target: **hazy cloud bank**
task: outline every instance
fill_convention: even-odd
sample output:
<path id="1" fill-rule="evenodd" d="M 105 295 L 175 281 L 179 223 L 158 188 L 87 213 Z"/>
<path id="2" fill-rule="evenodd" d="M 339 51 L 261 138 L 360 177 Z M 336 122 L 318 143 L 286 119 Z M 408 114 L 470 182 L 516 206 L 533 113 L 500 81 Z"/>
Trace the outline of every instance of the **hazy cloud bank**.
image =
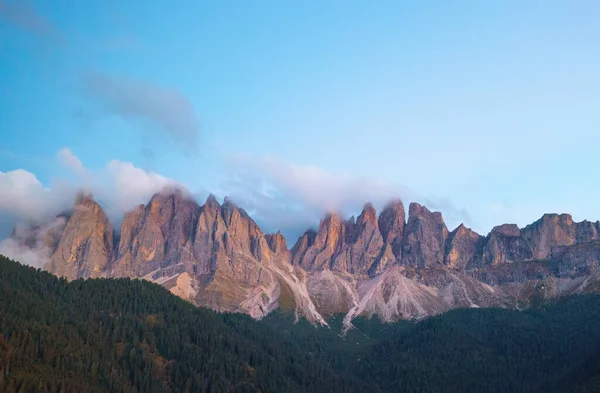
<path id="1" fill-rule="evenodd" d="M 83 80 L 83 91 L 86 96 L 108 114 L 117 116 L 126 121 L 141 122 L 146 131 L 158 131 L 170 137 L 183 152 L 194 152 L 198 145 L 199 123 L 192 104 L 189 99 L 176 89 L 137 79 L 95 71 L 87 74 Z"/>

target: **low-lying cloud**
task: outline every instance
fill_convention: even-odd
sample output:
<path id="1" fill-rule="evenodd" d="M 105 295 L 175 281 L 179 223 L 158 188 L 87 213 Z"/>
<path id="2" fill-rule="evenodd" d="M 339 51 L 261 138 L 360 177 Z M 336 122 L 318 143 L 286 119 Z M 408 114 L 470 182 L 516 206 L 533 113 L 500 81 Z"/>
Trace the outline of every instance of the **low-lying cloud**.
<path id="1" fill-rule="evenodd" d="M 440 210 L 451 227 L 462 222 L 469 223 L 470 217 L 466 209 L 458 209 L 450 199 L 425 198 L 406 186 L 394 184 L 371 178 L 353 176 L 346 173 L 332 173 L 317 167 L 292 164 L 275 158 L 252 158 L 239 156 L 228 159 L 230 175 L 222 186 L 222 193 L 229 195 L 242 206 L 246 208 L 267 231 L 281 230 L 292 242 L 309 227 L 315 227 L 326 212 L 336 211 L 345 216 L 358 215 L 366 202 L 371 202 L 379 211 L 392 199 L 401 198 L 406 205 L 413 200 L 427 205 L 431 210 Z"/>
<path id="2" fill-rule="evenodd" d="M 266 232 L 282 231 L 291 246 L 302 233 L 309 228 L 315 228 L 326 212 L 335 211 L 346 217 L 359 214 L 365 202 L 371 202 L 380 211 L 389 200 L 400 198 L 407 204 L 411 201 L 419 201 L 433 210 L 441 211 L 451 228 L 461 222 L 469 223 L 469 215 L 466 210 L 457 208 L 450 199 L 424 198 L 409 188 L 374 179 L 330 172 L 317 167 L 296 165 L 272 158 L 253 159 L 239 157 L 228 160 L 228 170 L 219 189 L 211 191 L 221 197 L 228 196 L 251 215 Z M 91 192 L 104 209 L 117 230 L 124 213 L 138 205 L 147 203 L 154 194 L 166 188 L 178 188 L 189 193 L 185 186 L 167 177 L 135 166 L 131 163 L 113 160 L 100 170 L 90 170 L 70 149 L 62 148 L 56 156 L 60 164 L 74 175 L 75 181 L 55 181 L 48 187 L 44 187 L 34 174 L 21 169 L 5 173 L 0 172 L 0 223 L 10 223 L 12 229 L 17 222 L 42 227 L 63 211 L 71 208 L 77 191 L 81 189 Z M 0 251 L 27 261 L 36 257 L 17 243 L 6 241 L 1 244 Z"/>
<path id="3" fill-rule="evenodd" d="M 34 174 L 22 169 L 17 170 L 6 172 L 0 172 L 0 214 L 13 220 L 20 220 L 30 222 L 42 222 L 46 221 L 59 212 L 61 208 L 69 205 L 72 201 L 72 194 L 57 184 L 55 188 L 50 188 L 44 187 Z"/>
<path id="4" fill-rule="evenodd" d="M 0 254 L 4 255 L 12 259 L 33 267 L 39 268 L 43 268 L 47 262 L 52 251 L 53 241 L 58 240 L 61 233 L 66 225 L 66 219 L 63 217 L 57 217 L 49 223 L 39 226 L 34 226 L 18 222 L 14 228 L 12 236 L 0 241 Z"/>
<path id="5" fill-rule="evenodd" d="M 43 225 L 49 222 L 60 213 L 71 208 L 78 190 L 83 189 L 91 193 L 103 206 L 107 214 L 114 223 L 118 223 L 124 214 L 139 204 L 145 204 L 156 193 L 167 187 L 176 187 L 185 190 L 183 186 L 175 181 L 151 171 L 147 171 L 137 167 L 130 163 L 112 159 L 102 170 L 93 171 L 85 167 L 79 158 L 68 149 L 64 148 L 58 152 L 57 157 L 61 165 L 75 174 L 75 181 L 55 180 L 49 187 L 44 187 L 37 177 L 32 173 L 22 169 L 0 173 L 0 238 L 6 237 L 15 225 L 21 224 L 34 225 Z"/>

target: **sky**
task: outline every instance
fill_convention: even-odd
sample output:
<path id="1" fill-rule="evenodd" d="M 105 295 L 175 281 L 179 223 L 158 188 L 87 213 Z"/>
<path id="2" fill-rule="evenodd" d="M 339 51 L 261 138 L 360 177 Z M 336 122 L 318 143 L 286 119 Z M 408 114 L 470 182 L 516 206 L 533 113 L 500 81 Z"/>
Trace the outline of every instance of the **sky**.
<path id="1" fill-rule="evenodd" d="M 576 220 L 600 220 L 600 178 L 597 174 L 600 133 L 600 1 L 384 1 L 176 1 L 0 1 L 0 239 L 19 221 L 45 221 L 69 206 L 77 189 L 90 189 L 116 223 L 126 211 L 166 186 L 182 187 L 201 203 L 210 192 L 222 200 L 227 195 L 249 212 L 266 231 L 282 230 L 291 244 L 305 228 L 315 227 L 326 210 L 357 215 L 368 200 L 380 208 L 391 198 L 418 202 L 441 212 L 451 230 L 462 222 L 483 234 L 500 223 L 515 223 L 523 227 L 546 213 L 571 213 Z"/>

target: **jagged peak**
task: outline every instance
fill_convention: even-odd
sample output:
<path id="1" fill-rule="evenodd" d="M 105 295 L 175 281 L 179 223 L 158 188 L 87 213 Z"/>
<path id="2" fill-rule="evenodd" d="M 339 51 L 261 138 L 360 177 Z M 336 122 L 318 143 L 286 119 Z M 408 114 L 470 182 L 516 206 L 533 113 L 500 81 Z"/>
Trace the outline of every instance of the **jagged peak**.
<path id="1" fill-rule="evenodd" d="M 428 209 L 425 205 L 422 205 L 416 202 L 411 202 L 409 206 L 409 220 L 420 217 L 429 216 L 441 221 L 443 224 L 444 222 L 443 217 L 441 212 L 437 211 L 432 211 Z"/>
<path id="2" fill-rule="evenodd" d="M 81 190 L 77 192 L 75 200 L 75 205 L 82 205 L 91 204 L 89 203 L 97 204 L 97 203 L 94 198 L 92 193 L 86 190 Z"/>
<path id="3" fill-rule="evenodd" d="M 276 254 L 282 251 L 288 251 L 287 244 L 285 237 L 278 231 L 273 234 L 268 234 L 264 236 L 270 249 Z"/>
<path id="4" fill-rule="evenodd" d="M 215 195 L 211 193 L 210 193 L 207 198 L 205 202 L 205 205 L 211 206 L 215 206 L 220 207 L 220 205 Z"/>
<path id="5" fill-rule="evenodd" d="M 166 186 L 157 192 L 153 194 L 150 200 L 150 203 L 154 203 L 158 201 L 162 201 L 172 199 L 177 200 L 190 199 L 188 193 L 180 187 L 172 186 Z"/>
<path id="6" fill-rule="evenodd" d="M 496 233 L 507 236 L 511 236 L 515 237 L 520 236 L 520 229 L 517 224 L 501 224 L 503 225 L 496 226 L 492 229 L 490 234 L 495 233 Z"/>
<path id="7" fill-rule="evenodd" d="M 326 222 L 335 221 L 341 221 L 341 216 L 339 213 L 332 211 L 330 211 L 325 213 L 324 218 L 320 221 L 328 221 Z"/>
<path id="8" fill-rule="evenodd" d="M 316 237 L 317 233 L 317 232 L 315 229 L 311 228 L 307 230 L 298 238 L 300 239 L 304 237 L 311 238 L 312 238 Z"/>
<path id="9" fill-rule="evenodd" d="M 467 232 L 478 233 L 471 228 L 466 226 L 464 223 L 461 223 L 451 232 L 456 233 L 463 232 Z"/>
<path id="10" fill-rule="evenodd" d="M 460 223 L 451 233 L 451 237 L 453 237 L 460 234 L 460 235 L 464 235 L 466 234 L 471 235 L 475 235 L 479 237 L 481 237 L 481 235 L 475 231 L 468 227 L 463 223 Z"/>
<path id="11" fill-rule="evenodd" d="M 370 222 L 377 226 L 377 214 L 375 209 L 371 203 L 367 202 L 363 207 L 363 209 L 357 220 L 358 223 L 367 224 L 365 223 Z"/>
<path id="12" fill-rule="evenodd" d="M 401 199 L 400 198 L 396 198 L 391 200 L 386 203 L 382 212 L 384 211 L 391 210 L 395 210 L 402 209 L 404 212 L 404 205 Z"/>

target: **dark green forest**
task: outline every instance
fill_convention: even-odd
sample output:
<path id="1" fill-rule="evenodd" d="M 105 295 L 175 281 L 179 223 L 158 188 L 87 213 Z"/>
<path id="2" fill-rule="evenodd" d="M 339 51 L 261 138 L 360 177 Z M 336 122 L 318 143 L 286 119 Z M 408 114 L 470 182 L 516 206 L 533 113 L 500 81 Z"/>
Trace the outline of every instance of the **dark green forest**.
<path id="1" fill-rule="evenodd" d="M 160 286 L 145 281 L 124 279 L 99 279 L 67 281 L 0 256 L 0 392 L 364 392 L 600 392 L 600 295 L 570 297 L 526 311 L 495 309 L 456 310 L 417 323 L 404 321 L 393 324 L 382 324 L 377 319 L 355 321 L 356 328 L 341 336 L 341 316 L 330 319 L 331 328 L 316 328 L 304 320 L 294 324 L 294 315 L 276 312 L 259 322 L 239 314 L 221 314 L 197 308 L 173 295 Z"/>

